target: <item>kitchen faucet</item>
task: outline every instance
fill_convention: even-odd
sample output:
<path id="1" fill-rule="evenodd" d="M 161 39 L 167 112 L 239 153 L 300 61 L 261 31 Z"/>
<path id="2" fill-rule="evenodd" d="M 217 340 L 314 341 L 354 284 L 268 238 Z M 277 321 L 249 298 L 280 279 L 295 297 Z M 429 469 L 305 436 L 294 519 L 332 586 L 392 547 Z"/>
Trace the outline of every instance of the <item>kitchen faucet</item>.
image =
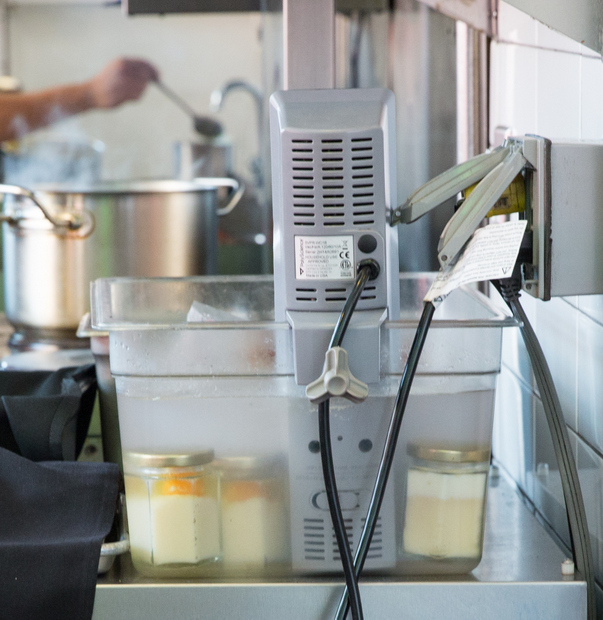
<path id="1" fill-rule="evenodd" d="M 244 80 L 230 80 L 220 88 L 213 91 L 210 96 L 210 106 L 213 112 L 217 112 L 221 110 L 227 97 L 232 91 L 239 90 L 245 91 L 251 95 L 254 100 L 256 106 L 258 141 L 258 148 L 260 153 L 262 148 L 263 128 L 264 123 L 263 118 L 264 113 L 263 108 L 264 98 L 262 92 L 254 85 Z M 259 154 L 251 161 L 250 166 L 254 179 L 256 187 L 261 190 L 264 186 L 264 176 L 261 155 Z"/>

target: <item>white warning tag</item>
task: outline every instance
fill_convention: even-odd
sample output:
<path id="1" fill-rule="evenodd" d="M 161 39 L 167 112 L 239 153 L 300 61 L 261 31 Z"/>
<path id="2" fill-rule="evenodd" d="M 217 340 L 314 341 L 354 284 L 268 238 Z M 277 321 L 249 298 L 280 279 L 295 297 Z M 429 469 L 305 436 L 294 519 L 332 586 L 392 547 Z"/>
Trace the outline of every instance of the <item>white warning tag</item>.
<path id="1" fill-rule="evenodd" d="M 509 277 L 516 262 L 524 232 L 527 224 L 527 220 L 521 220 L 499 224 L 492 224 L 476 230 L 472 237 L 454 266 L 446 268 L 438 273 L 424 300 L 428 302 L 441 300 L 456 288 L 466 283 Z"/>
<path id="2" fill-rule="evenodd" d="M 295 258 L 296 280 L 311 280 L 315 279 L 328 280 L 348 280 L 354 278 L 354 244 L 352 235 L 343 235 L 339 236 L 295 236 Z"/>

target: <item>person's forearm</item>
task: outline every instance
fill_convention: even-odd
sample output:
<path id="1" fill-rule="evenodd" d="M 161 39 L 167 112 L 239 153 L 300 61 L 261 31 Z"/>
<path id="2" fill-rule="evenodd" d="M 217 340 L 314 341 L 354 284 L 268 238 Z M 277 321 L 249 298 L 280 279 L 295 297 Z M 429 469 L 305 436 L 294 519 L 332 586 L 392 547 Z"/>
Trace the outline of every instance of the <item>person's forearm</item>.
<path id="1" fill-rule="evenodd" d="M 32 93 L 8 93 L 0 94 L 0 141 L 18 138 L 28 132 L 41 127 L 95 107 L 89 81 L 84 83 L 62 86 Z"/>

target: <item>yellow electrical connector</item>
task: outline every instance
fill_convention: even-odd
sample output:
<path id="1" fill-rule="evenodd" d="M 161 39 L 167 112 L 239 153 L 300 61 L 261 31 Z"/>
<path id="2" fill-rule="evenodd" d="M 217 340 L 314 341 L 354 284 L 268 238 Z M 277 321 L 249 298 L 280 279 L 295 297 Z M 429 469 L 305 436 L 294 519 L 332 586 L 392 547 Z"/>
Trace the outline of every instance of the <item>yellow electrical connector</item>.
<path id="1" fill-rule="evenodd" d="M 520 172 L 509 186 L 503 193 L 495 205 L 486 215 L 487 218 L 499 215 L 503 215 L 525 211 L 525 180 Z M 463 190 L 466 200 L 477 185 L 477 183 Z"/>

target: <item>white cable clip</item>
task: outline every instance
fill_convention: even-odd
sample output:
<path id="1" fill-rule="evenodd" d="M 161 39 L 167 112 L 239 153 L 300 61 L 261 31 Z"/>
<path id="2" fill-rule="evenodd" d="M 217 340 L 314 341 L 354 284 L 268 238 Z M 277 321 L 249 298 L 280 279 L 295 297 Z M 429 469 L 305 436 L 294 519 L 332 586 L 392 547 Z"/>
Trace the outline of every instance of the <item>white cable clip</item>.
<path id="1" fill-rule="evenodd" d="M 355 403 L 361 403 L 367 398 L 369 391 L 367 385 L 353 376 L 349 369 L 347 351 L 341 347 L 332 347 L 326 353 L 322 376 L 307 386 L 305 393 L 312 403 L 318 404 L 332 397 L 343 397 Z"/>

